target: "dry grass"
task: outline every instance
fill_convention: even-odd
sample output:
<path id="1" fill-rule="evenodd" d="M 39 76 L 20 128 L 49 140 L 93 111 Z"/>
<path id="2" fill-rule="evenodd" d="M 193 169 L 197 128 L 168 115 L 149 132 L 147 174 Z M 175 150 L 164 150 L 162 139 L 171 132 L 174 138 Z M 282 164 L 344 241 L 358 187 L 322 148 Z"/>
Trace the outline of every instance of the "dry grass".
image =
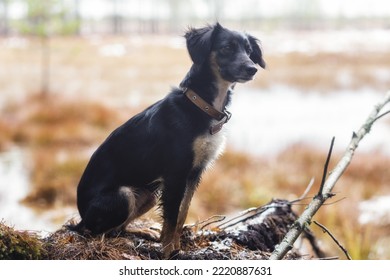
<path id="1" fill-rule="evenodd" d="M 79 155 L 65 152 L 68 155 L 63 159 L 58 159 L 58 151 L 54 150 L 41 150 L 34 154 L 34 167 L 31 180 L 34 187 L 29 194 L 23 201 L 26 204 L 42 210 L 46 210 L 55 207 L 61 207 L 71 205 L 75 205 L 76 201 L 76 187 L 84 169 L 87 163 L 87 158 Z"/>
<path id="2" fill-rule="evenodd" d="M 16 144 L 27 148 L 30 152 L 32 170 L 31 175 L 31 180 L 34 187 L 31 192 L 23 201 L 29 205 L 43 209 L 68 205 L 75 205 L 76 197 L 76 186 L 89 158 L 91 147 L 95 146 L 106 138 L 109 131 L 113 129 L 123 121 L 116 110 L 91 101 L 61 100 L 54 98 L 42 99 L 35 96 L 25 101 L 12 104 L 3 109 L 3 113 L 6 121 L 0 122 L 2 141 L 4 147 Z"/>
<path id="3" fill-rule="evenodd" d="M 371 88 L 380 91 L 387 91 L 390 87 L 390 73 L 388 69 L 390 65 L 390 57 L 385 53 L 369 53 L 365 55 L 358 53 L 353 53 L 349 54 L 343 53 L 329 53 L 325 52 L 312 55 L 299 52 L 293 52 L 284 54 L 273 54 L 266 57 L 268 68 L 261 79 L 257 79 L 250 85 L 256 87 L 271 87 L 279 84 L 295 88 L 306 91 L 313 91 L 328 92 L 334 90 L 341 90 L 350 89 L 355 90 L 361 88 Z"/>
<path id="4" fill-rule="evenodd" d="M 170 38 L 122 38 L 91 38 L 87 39 L 61 38 L 53 39 L 51 43 L 51 80 L 50 87 L 52 93 L 81 98 L 90 98 L 100 102 L 120 98 L 119 102 L 123 103 L 130 94 L 148 98 L 168 92 L 171 85 L 177 85 L 184 76 L 190 65 L 190 61 L 184 48 L 170 47 Z M 30 93 L 39 92 L 40 82 L 40 51 L 38 42 L 29 40 L 26 48 L 2 48 L 0 52 L 0 58 L 2 65 L 0 72 L 0 91 L 10 97 L 25 96 Z M 124 52 L 123 56 L 115 56 L 115 51 Z M 101 53 L 107 51 L 113 54 L 108 56 Z"/>
<path id="5" fill-rule="evenodd" d="M 51 91 L 58 94 L 80 98 L 88 97 L 100 101 L 104 100 L 115 101 L 122 104 L 130 96 L 138 98 L 145 102 L 150 98 L 154 99 L 168 92 L 170 86 L 178 85 L 188 70 L 191 62 L 187 53 L 184 40 L 179 37 L 141 37 L 125 38 L 121 37 L 103 38 L 54 38 L 51 43 Z M 268 69 L 261 72 L 261 76 L 248 86 L 255 87 L 271 87 L 277 85 L 284 85 L 297 88 L 305 91 L 316 91 L 327 92 L 332 90 L 345 89 L 370 88 L 380 91 L 384 91 L 390 89 L 390 60 L 387 53 L 377 52 L 353 52 L 349 53 L 339 52 L 320 52 L 316 54 L 299 52 L 276 53 L 264 51 Z M 2 64 L 0 71 L 0 92 L 10 97 L 25 96 L 32 92 L 39 92 L 40 80 L 40 51 L 38 43 L 31 40 L 25 42 L 25 47 L 15 48 L 1 48 L 0 57 Z M 0 44 L 8 45 L 6 39 L 0 39 Z M 106 51 L 111 52 L 112 56 L 102 55 Z M 116 51 L 120 56 L 115 56 Z"/>

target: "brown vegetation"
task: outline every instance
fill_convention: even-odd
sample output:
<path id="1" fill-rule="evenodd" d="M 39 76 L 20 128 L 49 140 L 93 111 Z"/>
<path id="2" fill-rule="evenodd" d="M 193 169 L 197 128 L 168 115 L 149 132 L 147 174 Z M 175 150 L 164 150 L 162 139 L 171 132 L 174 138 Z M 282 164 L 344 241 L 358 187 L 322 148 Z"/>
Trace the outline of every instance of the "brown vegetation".
<path id="1" fill-rule="evenodd" d="M 51 85 L 53 93 L 81 98 L 90 98 L 100 102 L 109 99 L 111 105 L 113 101 L 123 104 L 130 94 L 147 102 L 149 98 L 160 97 L 169 90 L 169 86 L 178 85 L 190 67 L 191 63 L 185 47 L 184 39 L 169 37 L 140 37 L 134 36 L 130 38 L 117 37 L 93 38 L 52 38 Z M 320 52 L 316 53 L 294 52 L 277 53 L 265 49 L 265 57 L 267 64 L 267 70 L 261 73 L 262 77 L 257 79 L 248 86 L 255 87 L 272 87 L 276 85 L 283 85 L 306 91 L 314 91 L 326 92 L 331 90 L 346 89 L 371 88 L 381 91 L 389 90 L 390 84 L 388 69 L 390 64 L 389 57 L 385 52 L 367 52 L 363 50 L 348 53 L 340 52 Z M 39 50 L 33 41 L 25 41 L 26 47 L 14 48 L 3 48 L 0 52 L 0 59 L 4 70 L 0 74 L 0 92 L 9 96 L 24 96 L 39 89 Z"/>
<path id="2" fill-rule="evenodd" d="M 277 85 L 284 85 L 290 87 L 297 88 L 304 91 L 311 91 L 328 92 L 334 90 L 355 90 L 363 88 L 373 88 L 381 92 L 387 91 L 390 87 L 390 75 L 387 70 L 390 64 L 390 57 L 385 53 L 367 53 L 363 55 L 359 52 L 349 53 L 351 54 L 341 53 L 320 52 L 314 55 L 301 52 L 293 52 L 280 55 L 273 55 L 267 56 L 267 64 L 270 65 L 268 70 L 261 79 L 256 79 L 251 86 L 271 87 Z M 381 73 L 385 74 L 385 79 Z"/>
<path id="3" fill-rule="evenodd" d="M 30 205 L 44 209 L 56 206 L 75 205 L 75 188 L 90 155 L 90 148 L 107 137 L 107 132 L 117 126 L 120 120 L 116 111 L 101 104 L 88 101 L 63 100 L 56 97 L 51 97 L 47 99 L 43 99 L 32 97 L 26 101 L 12 104 L 4 108 L 4 125 L 0 125 L 3 146 L 15 144 L 28 148 L 32 166 L 31 179 L 34 187 L 24 201 Z"/>

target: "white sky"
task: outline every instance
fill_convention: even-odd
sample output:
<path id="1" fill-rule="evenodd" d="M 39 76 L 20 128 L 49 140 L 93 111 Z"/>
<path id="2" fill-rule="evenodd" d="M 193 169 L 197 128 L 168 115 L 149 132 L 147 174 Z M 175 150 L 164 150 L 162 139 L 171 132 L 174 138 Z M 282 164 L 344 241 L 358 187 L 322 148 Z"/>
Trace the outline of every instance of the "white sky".
<path id="1" fill-rule="evenodd" d="M 348 17 L 365 16 L 369 17 L 374 16 L 390 16 L 390 1 L 388 0 L 334 0 L 321 0 L 321 7 L 324 12 L 329 15 L 338 15 L 341 11 L 341 14 Z"/>
<path id="2" fill-rule="evenodd" d="M 238 18 L 247 15 L 260 14 L 266 17 L 275 16 L 283 16 L 295 10 L 318 9 L 323 15 L 336 17 L 340 15 L 350 17 L 365 16 L 363 17 L 390 16 L 390 0 L 271 0 L 216 0 L 220 1 L 220 5 L 224 10 L 224 15 L 228 17 Z M 120 6 L 119 11 L 124 15 L 138 15 L 146 19 L 155 17 L 157 15 L 164 17 L 169 17 L 169 11 L 165 5 L 166 1 L 156 0 L 122 0 Z M 81 0 L 81 12 L 83 16 L 97 19 L 112 13 L 112 1 L 106 0 Z M 205 17 L 210 16 L 211 7 L 216 1 L 206 0 L 180 0 L 176 2 L 181 3 L 181 15 L 195 15 L 199 17 Z M 10 13 L 12 17 L 20 17 L 25 10 L 21 4 L 16 1 L 10 4 Z M 71 4 L 74 0 L 68 0 Z"/>

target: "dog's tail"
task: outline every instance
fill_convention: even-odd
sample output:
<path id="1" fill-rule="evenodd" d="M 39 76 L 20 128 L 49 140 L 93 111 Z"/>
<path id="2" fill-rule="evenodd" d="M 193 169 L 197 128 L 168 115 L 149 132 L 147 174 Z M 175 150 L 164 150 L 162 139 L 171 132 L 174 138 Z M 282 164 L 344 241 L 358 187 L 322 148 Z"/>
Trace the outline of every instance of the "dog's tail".
<path id="1" fill-rule="evenodd" d="M 64 226 L 68 229 L 68 230 L 73 231 L 80 233 L 84 232 L 85 228 L 85 225 L 82 219 L 78 224 L 74 223 L 74 221 L 72 221 L 68 224 Z"/>

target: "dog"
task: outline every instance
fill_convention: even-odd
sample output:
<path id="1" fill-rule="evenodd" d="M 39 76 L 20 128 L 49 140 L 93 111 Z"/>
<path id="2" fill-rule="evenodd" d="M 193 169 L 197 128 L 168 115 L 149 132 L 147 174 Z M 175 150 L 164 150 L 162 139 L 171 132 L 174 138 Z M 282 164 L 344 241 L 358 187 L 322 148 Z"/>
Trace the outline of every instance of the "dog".
<path id="1" fill-rule="evenodd" d="M 160 238 L 164 258 L 168 258 L 180 249 L 180 237 L 192 197 L 199 183 L 203 171 L 223 152 L 224 140 L 223 125 L 229 120 L 231 115 L 226 109 L 231 99 L 232 90 L 237 82 L 242 83 L 252 80 L 258 70 L 257 63 L 262 69 L 266 66 L 258 39 L 248 34 L 229 30 L 217 23 L 199 29 L 189 28 L 185 35 L 187 48 L 193 64 L 178 88 L 173 89 L 167 96 L 133 117 L 115 130 L 109 136 L 93 154 L 81 178 L 77 188 L 77 205 L 82 220 L 70 229 L 81 232 L 87 230 L 93 234 L 100 234 L 125 229 L 128 224 L 145 213 L 158 204 L 161 208 L 163 222 Z"/>

